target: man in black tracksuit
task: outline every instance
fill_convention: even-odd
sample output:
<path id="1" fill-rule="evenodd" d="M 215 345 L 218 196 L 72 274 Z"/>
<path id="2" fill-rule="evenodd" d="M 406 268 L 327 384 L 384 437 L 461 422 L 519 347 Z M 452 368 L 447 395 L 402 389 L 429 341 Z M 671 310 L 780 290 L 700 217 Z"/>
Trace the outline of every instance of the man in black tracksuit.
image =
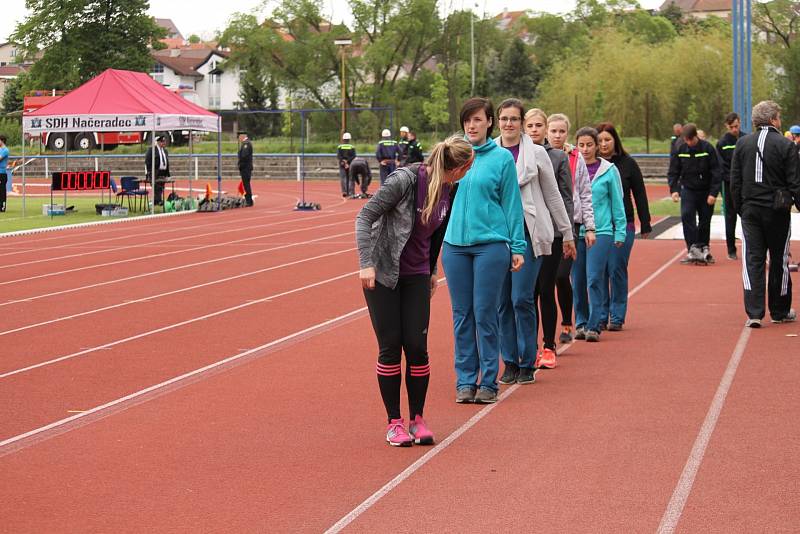
<path id="1" fill-rule="evenodd" d="M 765 270 L 766 254 L 769 250 L 770 263 L 767 301 L 772 322 L 787 322 L 796 320 L 795 312 L 791 309 L 792 287 L 788 265 L 791 209 L 775 209 L 776 190 L 788 191 L 795 206 L 800 210 L 800 169 L 797 150 L 793 143 L 781 134 L 780 106 L 771 101 L 763 101 L 754 106 L 752 113 L 753 133 L 742 138 L 737 142 L 731 164 L 731 189 L 735 208 L 741 218 L 743 234 L 742 242 L 744 299 L 745 309 L 748 317 L 747 326 L 758 328 L 765 314 Z"/>
<path id="2" fill-rule="evenodd" d="M 709 142 L 698 138 L 696 124 L 688 123 L 682 129 L 682 142 L 678 142 L 672 150 L 668 174 L 669 187 L 673 201 L 681 201 L 681 215 L 684 237 L 689 254 L 683 264 L 696 259 L 711 263 L 715 262 L 709 250 L 710 232 L 710 224 L 716 198 L 720 190 L 721 168 L 715 149 Z"/>
<path id="3" fill-rule="evenodd" d="M 420 163 L 424 161 L 422 147 L 418 140 L 415 132 L 411 131 L 408 137 L 408 149 L 406 159 L 406 164 L 410 165 L 414 163 Z"/>
<path id="4" fill-rule="evenodd" d="M 737 113 L 731 112 L 724 118 L 727 131 L 718 141 L 716 147 L 722 167 L 722 192 L 727 250 L 728 258 L 732 260 L 738 259 L 735 241 L 735 232 L 737 216 L 732 201 L 730 189 L 730 169 L 732 156 L 737 140 L 747 134 L 740 130 L 740 119 Z"/>
<path id="5" fill-rule="evenodd" d="M 239 132 L 240 147 L 238 151 L 238 167 L 245 194 L 246 206 L 251 207 L 254 205 L 251 185 L 251 180 L 253 168 L 253 147 L 246 132 Z"/>

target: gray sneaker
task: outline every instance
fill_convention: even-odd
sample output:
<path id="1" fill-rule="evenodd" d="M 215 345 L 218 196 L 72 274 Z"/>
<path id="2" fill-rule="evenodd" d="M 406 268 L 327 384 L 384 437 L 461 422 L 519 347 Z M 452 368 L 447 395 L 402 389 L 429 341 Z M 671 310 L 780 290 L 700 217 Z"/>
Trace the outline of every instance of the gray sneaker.
<path id="1" fill-rule="evenodd" d="M 585 340 L 588 342 L 599 342 L 600 338 L 600 333 L 596 331 L 588 330 L 587 330 L 585 334 Z"/>
<path id="2" fill-rule="evenodd" d="M 713 256 L 711 255 L 709 246 L 703 246 L 701 250 L 702 255 L 704 260 L 708 263 L 710 264 L 714 264 L 715 260 Z"/>
<path id="3" fill-rule="evenodd" d="M 575 334 L 574 339 L 577 340 L 584 340 L 586 335 L 586 331 L 583 327 L 579 327 L 575 330 Z"/>
<path id="4" fill-rule="evenodd" d="M 751 328 L 761 328 L 762 324 L 761 320 L 756 318 L 751 318 L 746 321 L 745 326 Z"/>
<path id="5" fill-rule="evenodd" d="M 473 403 L 475 399 L 476 395 L 476 389 L 472 387 L 462 387 L 457 390 L 456 399 L 456 403 Z"/>
<path id="6" fill-rule="evenodd" d="M 786 316 L 780 319 L 771 318 L 771 323 L 787 323 L 794 322 L 798 319 L 796 313 L 794 309 L 790 309 Z"/>
<path id="7" fill-rule="evenodd" d="M 497 392 L 488 388 L 481 387 L 478 391 L 474 398 L 474 402 L 478 404 L 489 404 L 497 402 Z"/>

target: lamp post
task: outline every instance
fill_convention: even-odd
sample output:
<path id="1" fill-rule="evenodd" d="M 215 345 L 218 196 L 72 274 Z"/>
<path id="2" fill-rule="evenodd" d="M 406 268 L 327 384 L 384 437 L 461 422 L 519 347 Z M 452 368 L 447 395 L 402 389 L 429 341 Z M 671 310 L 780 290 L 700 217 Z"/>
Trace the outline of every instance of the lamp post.
<path id="1" fill-rule="evenodd" d="M 342 116 L 341 125 L 340 140 L 346 129 L 346 93 L 345 70 L 345 47 L 352 44 L 352 39 L 335 39 L 334 44 L 340 47 L 341 63 L 341 110 Z"/>

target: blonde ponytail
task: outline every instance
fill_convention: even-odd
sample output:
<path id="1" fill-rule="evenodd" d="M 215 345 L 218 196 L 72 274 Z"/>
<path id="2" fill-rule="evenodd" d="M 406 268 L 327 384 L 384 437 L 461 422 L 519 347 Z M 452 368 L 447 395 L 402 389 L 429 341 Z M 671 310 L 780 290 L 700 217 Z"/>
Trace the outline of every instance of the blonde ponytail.
<path id="1" fill-rule="evenodd" d="M 440 201 L 442 190 L 442 186 L 446 181 L 446 172 L 451 171 L 466 164 L 472 156 L 472 146 L 463 136 L 455 135 L 435 145 L 431 151 L 426 163 L 429 177 L 426 200 L 422 212 L 421 219 L 423 224 L 427 225 L 434 210 Z"/>

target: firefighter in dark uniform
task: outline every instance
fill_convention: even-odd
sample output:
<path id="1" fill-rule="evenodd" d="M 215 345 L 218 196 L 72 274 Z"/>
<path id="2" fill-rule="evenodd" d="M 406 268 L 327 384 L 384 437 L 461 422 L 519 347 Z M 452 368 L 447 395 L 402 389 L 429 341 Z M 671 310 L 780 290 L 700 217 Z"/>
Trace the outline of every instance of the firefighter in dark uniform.
<path id="1" fill-rule="evenodd" d="M 382 130 L 382 140 L 377 144 L 376 157 L 379 163 L 380 175 L 380 184 L 382 185 L 388 176 L 396 170 L 399 154 L 397 142 L 391 139 L 391 133 L 389 129 Z"/>
<path id="2" fill-rule="evenodd" d="M 710 224 L 716 198 L 720 188 L 722 170 L 716 151 L 710 143 L 698 137 L 696 124 L 688 123 L 682 127 L 682 139 L 675 146 L 670 156 L 668 178 L 672 201 L 681 202 L 681 215 L 684 237 L 688 252 L 687 256 L 681 263 L 703 262 L 714 263 L 709 247 L 710 235 Z"/>
<path id="3" fill-rule="evenodd" d="M 345 132 L 342 136 L 342 143 L 337 148 L 337 156 L 339 167 L 340 184 L 342 196 L 346 198 L 353 196 L 354 190 L 353 184 L 350 175 L 350 166 L 352 161 L 356 156 L 356 151 L 354 146 L 350 144 L 351 136 L 350 132 Z"/>
<path id="4" fill-rule="evenodd" d="M 239 136 L 240 146 L 238 152 L 238 168 L 245 193 L 246 206 L 251 207 L 254 205 L 251 185 L 251 180 L 253 168 L 253 148 L 247 133 L 240 131 Z"/>
<path id="5" fill-rule="evenodd" d="M 737 253 L 735 241 L 735 232 L 737 217 L 733 204 L 730 189 L 730 166 L 736 142 L 747 133 L 740 131 L 740 119 L 737 113 L 731 112 L 724 118 L 727 131 L 718 141 L 716 147 L 722 167 L 722 194 L 728 259 L 737 260 Z"/>
<path id="6" fill-rule="evenodd" d="M 411 131 L 408 138 L 408 150 L 406 160 L 406 164 L 410 165 L 414 163 L 420 163 L 424 161 L 424 158 L 421 145 L 418 141 L 415 132 Z"/>
<path id="7" fill-rule="evenodd" d="M 352 161 L 350 167 L 350 178 L 353 183 L 359 184 L 361 192 L 361 195 L 353 195 L 353 198 L 369 198 L 370 196 L 367 191 L 372 178 L 370 167 L 366 159 L 362 157 L 355 157 Z"/>
<path id="8" fill-rule="evenodd" d="M 402 167 L 408 165 L 407 160 L 409 145 L 409 135 L 410 129 L 406 126 L 402 126 L 400 129 L 400 138 L 397 143 L 398 147 L 398 165 Z"/>
<path id="9" fill-rule="evenodd" d="M 800 209 L 800 159 L 795 145 L 781 134 L 780 106 L 771 101 L 763 101 L 754 106 L 752 113 L 753 133 L 745 136 L 737 142 L 731 164 L 731 189 L 735 207 L 741 219 L 743 235 L 742 246 L 743 265 L 744 305 L 748 319 L 745 326 L 759 328 L 765 315 L 765 289 L 767 289 L 767 302 L 772 322 L 791 322 L 796 320 L 796 312 L 791 308 L 792 285 L 789 273 L 789 246 L 792 203 Z M 768 288 L 765 287 L 765 267 L 767 250 L 769 254 Z"/>

